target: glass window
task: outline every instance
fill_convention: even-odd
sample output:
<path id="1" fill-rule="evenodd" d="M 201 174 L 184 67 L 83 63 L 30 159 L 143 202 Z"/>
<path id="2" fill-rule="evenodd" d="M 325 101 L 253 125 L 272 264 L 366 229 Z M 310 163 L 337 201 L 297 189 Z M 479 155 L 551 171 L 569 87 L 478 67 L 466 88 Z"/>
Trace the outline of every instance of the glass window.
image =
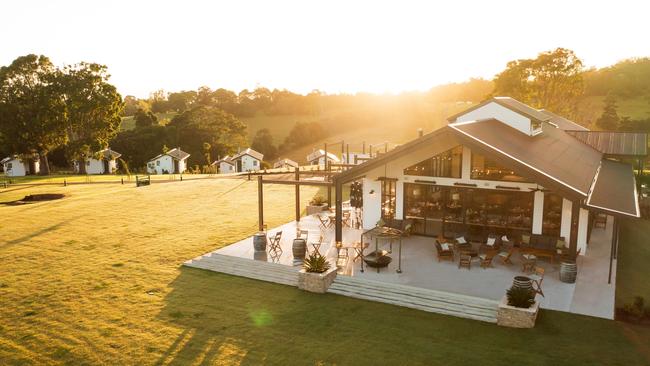
<path id="1" fill-rule="evenodd" d="M 500 181 L 521 182 L 527 182 L 527 179 L 513 171 L 513 170 L 498 163 L 487 157 L 476 153 L 472 153 L 471 166 L 471 179 Z"/>
<path id="2" fill-rule="evenodd" d="M 437 186 L 424 184 L 416 184 L 406 183 L 404 186 L 404 208 L 405 218 L 411 219 L 413 224 L 412 229 L 415 234 L 429 235 L 434 236 L 439 234 L 442 229 L 442 219 L 445 202 L 444 193 L 445 188 Z"/>
<path id="3" fill-rule="evenodd" d="M 383 179 L 382 182 L 381 202 L 382 204 L 382 218 L 387 219 L 392 219 L 395 217 L 396 205 L 396 180 L 392 179 Z"/>
<path id="4" fill-rule="evenodd" d="M 10 161 L 7 165 L 7 169 L 12 169 L 12 164 Z"/>
<path id="5" fill-rule="evenodd" d="M 441 177 L 456 178 L 461 178 L 462 164 L 462 146 L 458 146 L 456 147 L 409 167 L 404 170 L 404 175 L 407 175 Z"/>
<path id="6" fill-rule="evenodd" d="M 513 192 L 508 195 L 510 195 L 510 199 L 508 204 L 507 219 L 507 225 L 509 228 L 529 231 L 532 227 L 533 193 L 517 192 Z"/>
<path id="7" fill-rule="evenodd" d="M 562 211 L 562 197 L 552 193 L 545 193 L 544 198 L 544 203 L 542 227 L 542 235 L 560 236 L 560 232 Z"/>
<path id="8" fill-rule="evenodd" d="M 156 166 L 160 166 L 160 161 L 156 161 Z"/>

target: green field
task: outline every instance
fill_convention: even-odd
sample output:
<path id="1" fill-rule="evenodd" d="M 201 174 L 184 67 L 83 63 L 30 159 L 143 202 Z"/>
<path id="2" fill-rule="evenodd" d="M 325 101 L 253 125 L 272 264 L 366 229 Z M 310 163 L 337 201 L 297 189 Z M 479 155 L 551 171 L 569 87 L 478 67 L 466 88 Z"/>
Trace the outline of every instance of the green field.
<path id="1" fill-rule="evenodd" d="M 135 121 L 133 116 L 122 117 L 120 128 L 121 131 L 131 130 L 135 128 Z M 167 112 L 165 113 L 156 113 L 156 117 L 158 118 L 158 124 L 165 125 L 169 123 L 173 117 L 177 115 L 177 112 Z"/>
<path id="2" fill-rule="evenodd" d="M 62 200 L 19 206 L 0 206 L 0 264 L 0 364 L 123 364 L 158 365 L 215 364 L 233 365 L 282 364 L 349 364 L 542 365 L 650 365 L 650 329 L 606 320 L 542 310 L 537 327 L 531 330 L 513 330 L 479 322 L 337 296 L 305 293 L 295 288 L 182 267 L 186 260 L 251 235 L 256 229 L 256 182 L 232 179 L 204 179 L 140 187 L 113 184 L 61 186 L 23 186 L 0 190 L 0 202 L 10 194 L 67 193 Z M 272 227 L 290 220 L 293 214 L 293 187 L 269 185 L 265 190 L 266 221 Z M 631 270 L 619 272 L 619 281 L 641 283 L 648 275 L 648 252 L 638 252 L 638 260 L 630 263 L 622 248 L 619 269 L 629 264 Z M 317 193 L 316 188 L 303 188 L 303 200 Z"/>

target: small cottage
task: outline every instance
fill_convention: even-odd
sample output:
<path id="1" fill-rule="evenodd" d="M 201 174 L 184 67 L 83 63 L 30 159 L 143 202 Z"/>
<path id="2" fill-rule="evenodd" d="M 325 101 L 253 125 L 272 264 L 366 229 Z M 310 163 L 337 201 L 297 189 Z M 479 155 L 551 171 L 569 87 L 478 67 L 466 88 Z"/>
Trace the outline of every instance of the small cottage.
<path id="1" fill-rule="evenodd" d="M 90 157 L 85 159 L 85 174 L 113 174 L 117 169 L 117 164 L 116 160 L 122 155 L 108 148 L 106 148 L 97 152 Z M 80 161 L 75 161 L 73 166 L 75 173 L 81 173 Z"/>
<path id="2" fill-rule="evenodd" d="M 261 169 L 261 164 L 263 160 L 264 155 L 250 148 L 244 150 L 233 156 L 232 161 L 234 162 L 236 171 L 239 172 L 245 172 L 250 171 L 257 170 Z"/>
<path id="3" fill-rule="evenodd" d="M 147 172 L 151 174 L 182 174 L 187 168 L 187 158 L 191 155 L 178 148 L 174 148 L 149 160 L 147 164 Z"/>
<path id="4" fill-rule="evenodd" d="M 235 168 L 235 164 L 231 156 L 228 155 L 216 161 L 211 164 L 212 166 L 217 168 L 219 174 L 225 174 L 232 173 L 236 172 Z"/>
<path id="5" fill-rule="evenodd" d="M 21 157 L 17 155 L 14 155 L 0 160 L 0 164 L 3 166 L 3 170 L 6 176 L 14 177 L 18 176 L 35 175 L 40 172 L 40 165 L 38 157 L 29 158 Z"/>
<path id="6" fill-rule="evenodd" d="M 327 152 L 327 160 L 325 157 L 325 152 L 322 148 L 314 151 L 307 156 L 307 160 L 310 165 L 318 165 L 324 168 L 326 160 L 332 163 L 340 163 L 340 159 L 334 154 L 330 152 Z"/>
<path id="7" fill-rule="evenodd" d="M 371 158 L 370 154 L 366 153 L 356 152 L 349 152 L 351 153 L 347 153 L 343 154 L 342 159 L 343 163 L 346 164 L 357 165 L 371 159 Z"/>
<path id="8" fill-rule="evenodd" d="M 282 159 L 281 159 L 274 163 L 274 168 L 288 168 L 290 169 L 299 167 L 298 163 L 290 159 L 286 158 Z"/>

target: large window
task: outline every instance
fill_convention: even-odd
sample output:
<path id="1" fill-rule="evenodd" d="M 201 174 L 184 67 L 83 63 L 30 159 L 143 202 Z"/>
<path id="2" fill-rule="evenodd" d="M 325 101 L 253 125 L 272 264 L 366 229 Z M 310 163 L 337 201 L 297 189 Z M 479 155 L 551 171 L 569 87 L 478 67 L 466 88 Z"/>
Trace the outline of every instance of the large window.
<path id="1" fill-rule="evenodd" d="M 461 178 L 462 162 L 462 146 L 458 146 L 449 150 L 409 167 L 404 170 L 404 175 L 425 176 L 438 177 Z"/>
<path id="2" fill-rule="evenodd" d="M 442 219 L 446 197 L 447 190 L 441 187 L 427 184 L 420 184 L 404 183 L 404 212 L 405 218 L 412 220 L 413 225 L 412 229 L 415 234 L 427 235 L 434 236 L 440 233 L 442 229 Z"/>
<path id="3" fill-rule="evenodd" d="M 382 181 L 381 202 L 382 218 L 387 219 L 392 219 L 395 217 L 396 207 L 396 179 L 383 179 Z"/>
<path id="4" fill-rule="evenodd" d="M 519 182 L 526 182 L 528 180 L 511 169 L 500 164 L 487 157 L 473 152 L 471 162 L 471 179 L 502 181 Z"/>
<path id="5" fill-rule="evenodd" d="M 544 198 L 543 218 L 542 225 L 542 233 L 545 235 L 560 236 L 561 219 L 562 211 L 562 197 L 552 193 L 545 193 Z"/>

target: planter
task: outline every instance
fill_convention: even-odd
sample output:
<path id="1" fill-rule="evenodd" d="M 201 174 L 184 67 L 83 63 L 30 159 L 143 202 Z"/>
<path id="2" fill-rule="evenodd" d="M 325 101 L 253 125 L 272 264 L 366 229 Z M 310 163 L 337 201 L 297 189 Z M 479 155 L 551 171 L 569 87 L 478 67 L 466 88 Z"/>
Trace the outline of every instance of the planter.
<path id="1" fill-rule="evenodd" d="M 497 314 L 497 325 L 506 327 L 519 328 L 532 328 L 534 327 L 539 310 L 539 302 L 536 301 L 530 308 L 519 308 L 508 305 L 507 296 L 504 296 L 499 304 Z"/>
<path id="2" fill-rule="evenodd" d="M 334 265 L 333 268 L 331 268 L 327 271 L 323 273 L 315 273 L 307 272 L 303 269 L 299 270 L 298 288 L 309 292 L 318 293 L 326 293 L 331 284 L 335 278 L 337 274 L 337 269 Z"/>
<path id="3" fill-rule="evenodd" d="M 311 215 L 319 213 L 327 209 L 328 205 L 325 203 L 324 203 L 320 205 L 307 205 L 306 208 L 306 213 L 308 216 Z"/>
<path id="4" fill-rule="evenodd" d="M 533 289 L 532 285 L 532 281 L 529 277 L 523 276 L 515 276 L 513 280 L 513 284 L 512 287 L 526 289 L 532 291 Z"/>
<path id="5" fill-rule="evenodd" d="M 266 234 L 263 232 L 257 232 L 253 237 L 253 243 L 254 249 L 257 253 L 258 252 L 266 251 L 267 239 Z"/>
<path id="6" fill-rule="evenodd" d="M 562 261 L 560 267 L 560 281 L 566 283 L 575 283 L 577 275 L 577 265 L 575 261 Z"/>
<path id="7" fill-rule="evenodd" d="M 292 250 L 293 258 L 294 258 L 293 263 L 295 265 L 300 265 L 304 261 L 307 248 L 307 244 L 305 239 L 301 238 L 297 238 L 293 240 Z"/>

